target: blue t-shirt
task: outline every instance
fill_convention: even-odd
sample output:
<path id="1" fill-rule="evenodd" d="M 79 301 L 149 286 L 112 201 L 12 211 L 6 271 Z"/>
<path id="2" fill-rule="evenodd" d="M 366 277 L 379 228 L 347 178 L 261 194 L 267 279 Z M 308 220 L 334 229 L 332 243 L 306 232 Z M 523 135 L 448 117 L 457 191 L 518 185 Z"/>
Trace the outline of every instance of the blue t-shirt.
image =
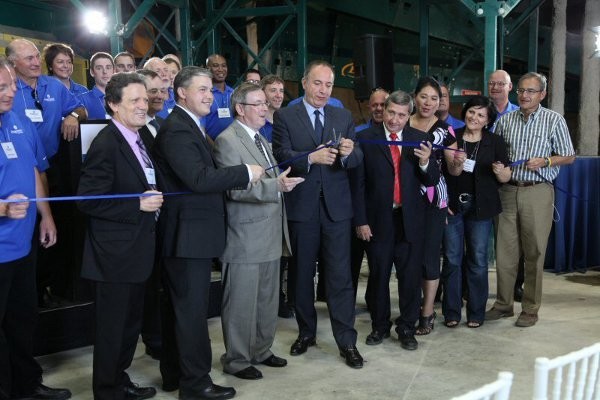
<path id="1" fill-rule="evenodd" d="M 449 125 L 455 130 L 459 129 L 465 126 L 465 124 L 463 121 L 453 117 L 451 114 L 448 114 L 448 116 L 444 122 L 445 122 Z"/>
<path id="2" fill-rule="evenodd" d="M 176 104 L 176 102 L 174 98 L 174 94 L 173 90 L 174 89 L 169 87 L 168 90 L 169 96 L 167 100 L 165 100 L 164 104 L 163 109 L 156 114 L 158 116 L 164 119 L 166 119 Z"/>
<path id="3" fill-rule="evenodd" d="M 367 123 L 359 125 L 355 127 L 355 132 L 357 133 L 361 131 L 369 128 L 373 126 L 373 121 L 371 118 Z"/>
<path id="4" fill-rule="evenodd" d="M 344 108 L 343 104 L 340 100 L 336 98 L 330 97 L 327 102 L 328 105 L 339 108 Z M 288 103 L 288 106 L 290 106 L 298 103 L 302 101 L 304 97 L 303 96 L 292 100 Z"/>
<path id="5" fill-rule="evenodd" d="M 265 121 L 265 125 L 261 128 L 259 130 L 259 134 L 260 132 L 262 136 L 266 138 L 269 143 L 273 142 L 272 141 L 272 137 L 273 125 L 270 121 L 266 120 Z"/>
<path id="6" fill-rule="evenodd" d="M 85 108 L 86 108 L 88 116 L 88 120 L 92 120 L 107 119 L 107 113 L 106 109 L 104 105 L 104 100 L 105 94 L 95 86 L 91 90 L 79 96 L 79 98 Z"/>
<path id="7" fill-rule="evenodd" d="M 77 108 L 82 106 L 81 102 L 58 80 L 42 74 L 37 81 L 37 97 L 42 108 L 43 121 L 39 122 L 33 121 L 44 148 L 46 155 L 50 158 L 54 156 L 58 150 L 62 118 L 68 115 Z M 38 110 L 35 105 L 34 90 L 26 83 L 19 78 L 17 81 L 17 90 L 14 97 L 13 110 L 17 115 L 24 118 L 28 118 L 25 110 Z"/>
<path id="8" fill-rule="evenodd" d="M 213 140 L 234 121 L 233 114 L 230 108 L 231 102 L 231 96 L 234 90 L 230 86 L 226 85 L 225 88 L 225 92 L 222 92 L 214 86 L 211 90 L 214 97 L 214 100 L 211 106 L 211 109 L 209 114 L 202 118 L 202 121 L 205 128 L 206 132 Z M 229 111 L 229 117 L 225 117 L 219 118 L 218 111 L 221 108 L 227 108 Z"/>
<path id="9" fill-rule="evenodd" d="M 519 109 L 519 106 L 514 104 L 509 101 L 507 106 L 503 112 L 499 112 L 493 125 L 489 130 L 490 132 L 494 132 L 496 127 L 496 125 L 500 117 L 508 113 Z"/>
<path id="10" fill-rule="evenodd" d="M 0 153 L 0 199 L 4 199 L 13 194 L 22 194 L 29 198 L 36 198 L 34 169 L 38 164 L 36 160 L 36 152 L 40 150 L 33 125 L 24 123 L 15 112 L 10 111 L 0 115 L 1 126 L 0 131 L 0 139 L 3 149 Z M 26 256 L 31 251 L 31 243 L 36 217 L 36 203 L 30 203 L 26 216 L 22 219 L 11 219 L 7 217 L 0 217 L 0 264 L 16 260 Z M 9 158 L 4 147 L 10 142 L 16 153 L 16 158 Z"/>

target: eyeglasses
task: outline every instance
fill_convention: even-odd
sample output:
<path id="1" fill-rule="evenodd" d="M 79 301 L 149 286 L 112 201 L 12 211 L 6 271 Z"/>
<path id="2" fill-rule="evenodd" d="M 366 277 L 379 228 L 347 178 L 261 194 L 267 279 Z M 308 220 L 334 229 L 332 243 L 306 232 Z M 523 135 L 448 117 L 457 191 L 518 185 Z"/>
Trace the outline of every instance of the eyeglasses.
<path id="1" fill-rule="evenodd" d="M 516 93 L 520 95 L 526 93 L 529 95 L 534 95 L 534 94 L 542 92 L 542 90 L 528 89 L 518 88 L 520 89 L 516 89 Z"/>
<path id="2" fill-rule="evenodd" d="M 239 103 L 247 106 L 260 107 L 264 106 L 269 107 L 270 103 L 267 101 L 268 102 L 250 103 Z"/>
<path id="3" fill-rule="evenodd" d="M 257 85 L 260 84 L 260 80 L 249 79 L 244 82 L 249 83 Z"/>
<path id="4" fill-rule="evenodd" d="M 159 93 L 165 95 L 169 92 L 168 91 L 167 89 L 162 89 L 155 88 L 147 90 L 147 93 L 151 95 L 156 95 Z"/>
<path id="5" fill-rule="evenodd" d="M 43 111 L 43 107 L 39 99 L 38 95 L 37 90 L 33 90 L 31 93 L 32 97 L 34 100 L 34 104 L 36 108 L 40 111 Z"/>
<path id="6" fill-rule="evenodd" d="M 501 88 L 502 88 L 508 84 L 507 82 L 499 81 L 488 81 L 488 86 L 492 87 L 497 86 Z"/>

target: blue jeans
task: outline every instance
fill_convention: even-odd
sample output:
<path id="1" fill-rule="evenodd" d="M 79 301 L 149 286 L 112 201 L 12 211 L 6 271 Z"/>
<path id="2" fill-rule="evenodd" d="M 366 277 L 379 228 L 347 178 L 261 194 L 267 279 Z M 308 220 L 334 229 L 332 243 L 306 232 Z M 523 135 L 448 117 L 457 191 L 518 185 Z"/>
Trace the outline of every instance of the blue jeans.
<path id="1" fill-rule="evenodd" d="M 444 232 L 445 262 L 442 269 L 441 277 L 444 287 L 442 306 L 443 313 L 446 320 L 460 321 L 462 304 L 462 268 L 464 252 L 466 247 L 466 269 L 468 289 L 467 308 L 467 320 L 483 323 L 485 315 L 485 309 L 488 296 L 488 242 L 492 225 L 492 219 L 476 220 L 466 217 L 461 214 L 452 215 L 448 215 L 448 222 Z"/>

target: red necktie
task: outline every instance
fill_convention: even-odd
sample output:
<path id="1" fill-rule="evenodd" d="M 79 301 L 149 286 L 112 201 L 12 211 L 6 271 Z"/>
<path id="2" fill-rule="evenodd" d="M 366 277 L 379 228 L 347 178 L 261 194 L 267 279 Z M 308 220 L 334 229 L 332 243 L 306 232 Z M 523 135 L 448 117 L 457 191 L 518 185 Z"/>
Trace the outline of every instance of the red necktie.
<path id="1" fill-rule="evenodd" d="M 401 153 L 398 145 L 391 145 L 390 149 L 392 157 L 394 169 L 394 199 L 393 197 L 394 204 L 400 205 L 402 199 L 401 195 L 401 189 L 400 180 L 401 182 L 400 173 L 400 167 Z M 398 139 L 397 133 L 393 132 L 389 134 L 392 141 L 397 141 Z"/>

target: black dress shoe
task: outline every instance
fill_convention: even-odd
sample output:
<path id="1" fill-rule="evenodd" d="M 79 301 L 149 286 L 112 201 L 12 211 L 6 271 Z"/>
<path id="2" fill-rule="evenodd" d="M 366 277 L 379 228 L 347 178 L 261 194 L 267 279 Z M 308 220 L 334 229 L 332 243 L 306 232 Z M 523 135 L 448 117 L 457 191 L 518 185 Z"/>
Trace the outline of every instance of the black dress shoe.
<path id="1" fill-rule="evenodd" d="M 261 364 L 271 367 L 279 368 L 284 367 L 287 365 L 287 360 L 284 359 L 280 357 L 274 356 L 276 355 L 271 355 L 271 356 L 261 362 Z"/>
<path id="2" fill-rule="evenodd" d="M 355 346 L 351 345 L 340 349 L 340 354 L 345 360 L 346 364 L 352 368 L 359 369 L 363 367 L 363 359 Z"/>
<path id="3" fill-rule="evenodd" d="M 399 332 L 398 335 L 399 340 L 402 348 L 406 350 L 416 350 L 418 347 L 418 343 L 413 333 L 409 332 Z"/>
<path id="4" fill-rule="evenodd" d="M 296 356 L 304 353 L 307 351 L 308 347 L 312 346 L 316 344 L 316 341 L 314 337 L 302 337 L 300 335 L 292 345 L 291 348 L 290 353 L 292 356 Z"/>
<path id="5" fill-rule="evenodd" d="M 211 384 L 211 385 L 202 390 L 198 392 L 193 396 L 181 396 L 180 394 L 179 400 L 223 400 L 230 399 L 234 397 L 236 393 L 235 389 L 232 387 L 223 387 L 215 384 Z"/>
<path id="6" fill-rule="evenodd" d="M 151 387 L 140 387 L 138 384 L 131 383 L 124 387 L 125 399 L 136 400 L 141 400 L 151 398 L 155 396 L 156 392 L 155 388 Z"/>
<path id="7" fill-rule="evenodd" d="M 233 375 L 239 379 L 252 380 L 262 379 L 263 377 L 261 371 L 252 366 L 250 366 L 246 368 L 232 374 Z"/>
<path id="8" fill-rule="evenodd" d="M 384 338 L 388 338 L 390 337 L 390 333 L 389 331 L 383 332 L 377 331 L 379 330 L 374 330 L 367 336 L 366 340 L 366 344 L 369 345 L 376 345 L 381 344 Z"/>
<path id="9" fill-rule="evenodd" d="M 71 398 L 72 394 L 68 389 L 51 388 L 44 385 L 40 383 L 33 391 L 31 395 L 18 399 L 21 400 L 65 400 Z"/>

